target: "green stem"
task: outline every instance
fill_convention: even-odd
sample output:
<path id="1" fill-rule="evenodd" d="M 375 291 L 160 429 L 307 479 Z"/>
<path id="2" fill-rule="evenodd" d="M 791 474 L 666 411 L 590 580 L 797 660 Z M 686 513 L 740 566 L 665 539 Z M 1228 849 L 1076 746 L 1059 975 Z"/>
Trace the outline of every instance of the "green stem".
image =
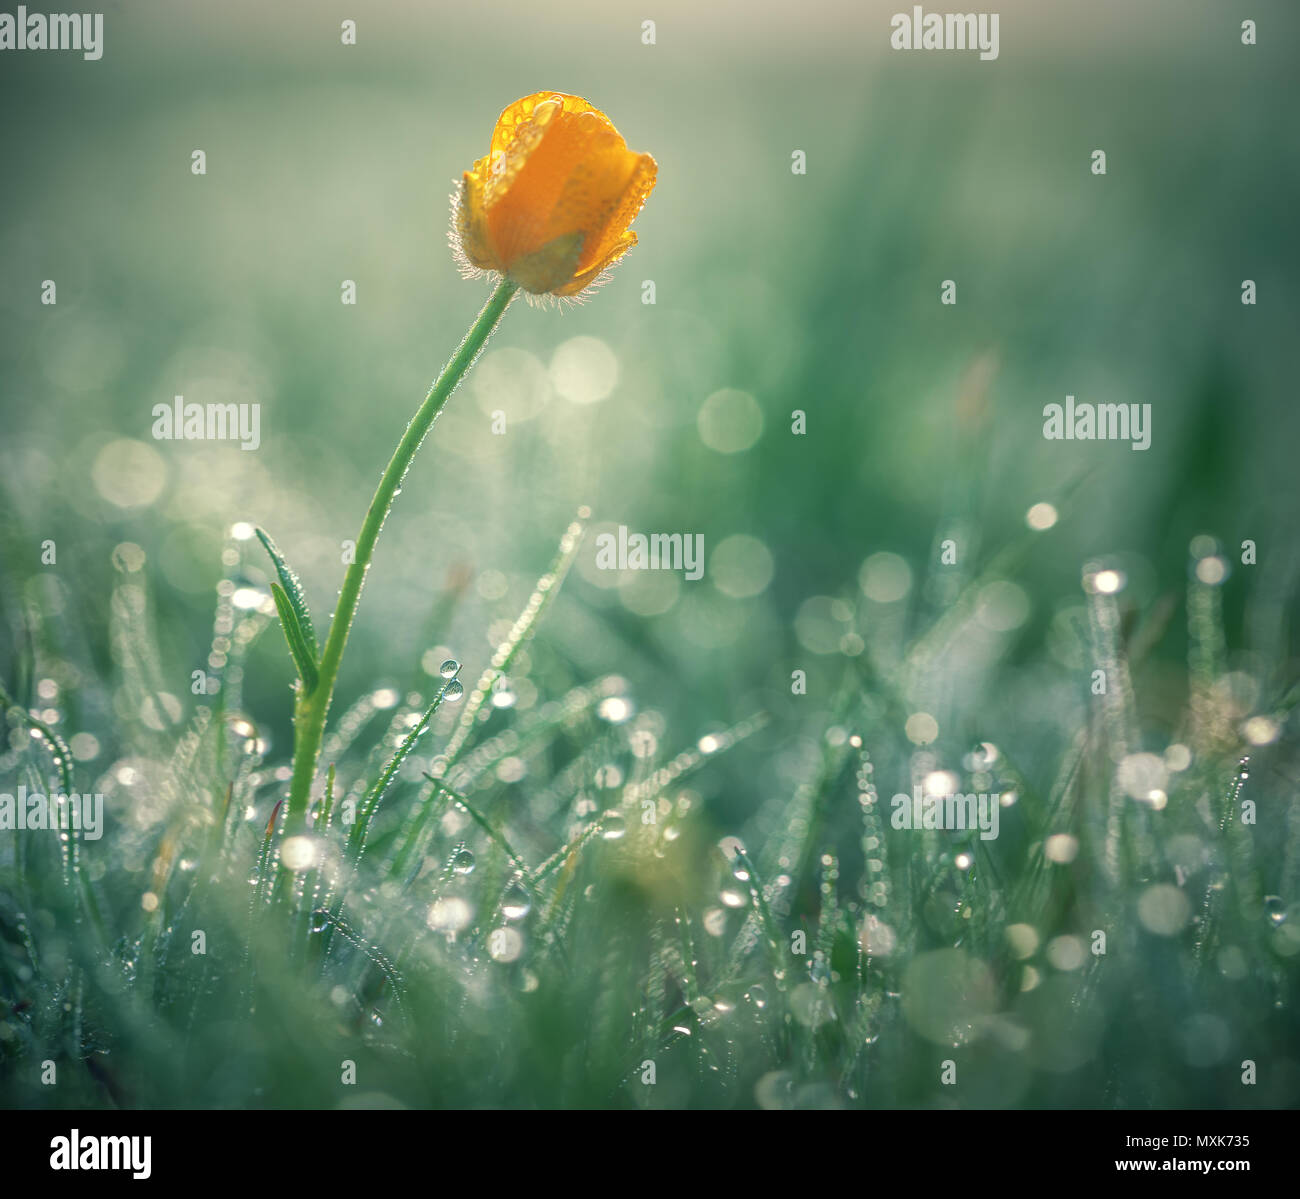
<path id="1" fill-rule="evenodd" d="M 348 566 L 321 659 L 317 685 L 307 694 L 300 688 L 295 710 L 295 746 L 286 825 L 287 833 L 303 829 L 326 721 L 344 651 L 379 534 L 409 466 L 432 425 L 455 388 L 476 359 L 517 291 L 517 285 L 504 276 L 408 425 L 374 493 L 356 542 L 354 561 Z"/>

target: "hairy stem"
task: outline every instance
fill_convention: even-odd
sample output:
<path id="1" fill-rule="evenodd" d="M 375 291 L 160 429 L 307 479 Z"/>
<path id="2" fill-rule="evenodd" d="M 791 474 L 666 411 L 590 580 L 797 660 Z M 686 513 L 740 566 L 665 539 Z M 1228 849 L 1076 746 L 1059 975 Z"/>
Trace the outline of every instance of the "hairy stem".
<path id="1" fill-rule="evenodd" d="M 325 724 L 346 645 L 379 534 L 412 460 L 452 392 L 478 356 L 517 291 L 517 285 L 503 277 L 410 422 L 375 490 L 356 542 L 354 559 L 347 569 L 320 662 L 318 683 L 309 693 L 300 688 L 295 710 L 295 747 L 285 832 L 299 831 L 305 826 L 312 782 L 315 775 Z"/>

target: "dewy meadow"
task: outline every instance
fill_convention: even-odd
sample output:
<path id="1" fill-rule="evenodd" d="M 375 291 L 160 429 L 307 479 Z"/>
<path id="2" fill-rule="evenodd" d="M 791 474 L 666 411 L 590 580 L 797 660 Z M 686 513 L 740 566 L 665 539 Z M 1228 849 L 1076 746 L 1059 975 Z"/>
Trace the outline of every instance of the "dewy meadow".
<path id="1" fill-rule="evenodd" d="M 101 25 L 0 23 L 5 198 L 0 236 L 0 1106 L 57 1114 L 40 1152 L 64 1170 L 162 1174 L 169 1146 L 99 1136 L 140 1130 L 75 1111 L 249 1109 L 270 1130 L 279 1110 L 468 1109 L 939 1110 L 1117 1108 L 1184 1108 L 1245 1111 L 1300 1103 L 1300 668 L 1297 613 L 1300 410 L 1291 400 L 1294 129 L 1284 7 L 1249 30 L 1219 2 L 1181 0 L 1178 37 L 1149 5 L 1021 4 L 993 13 L 854 7 L 842 37 L 771 2 L 724 26 L 687 0 L 586 22 L 563 5 L 398 5 L 347 13 L 289 0 L 278 22 L 221 6 L 114 6 Z M 367 1139 L 315 1137 L 288 1157 L 389 1165 Z"/>

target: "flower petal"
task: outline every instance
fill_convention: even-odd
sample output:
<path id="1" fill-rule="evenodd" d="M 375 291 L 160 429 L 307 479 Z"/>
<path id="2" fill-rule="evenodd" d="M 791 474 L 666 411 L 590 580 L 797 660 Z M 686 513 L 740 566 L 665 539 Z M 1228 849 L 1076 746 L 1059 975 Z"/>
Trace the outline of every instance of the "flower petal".
<path id="1" fill-rule="evenodd" d="M 590 233 L 590 225 L 580 215 L 556 224 L 551 217 L 572 176 L 583 171 L 592 154 L 594 138 L 619 136 L 608 131 L 608 123 L 593 113 L 569 114 L 556 107 L 540 122 L 521 132 L 514 149 L 504 159 L 508 184 L 490 191 L 487 200 L 488 224 L 498 255 L 507 266 L 515 259 L 537 251 L 560 236 L 575 232 Z"/>
<path id="2" fill-rule="evenodd" d="M 533 294 L 555 292 L 573 278 L 583 243 L 582 233 L 571 233 L 555 240 L 528 254 L 514 260 L 509 267 L 509 275 L 526 291 Z"/>
<path id="3" fill-rule="evenodd" d="M 456 195 L 452 237 L 464 269 L 497 270 L 513 279 L 527 292 L 573 295 L 589 286 L 637 242 L 627 227 L 638 214 L 655 183 L 657 167 L 652 156 L 632 152 L 610 120 L 585 99 L 556 92 L 539 92 L 515 102 L 502 112 L 494 129 L 490 151 L 466 173 Z"/>
<path id="4" fill-rule="evenodd" d="M 474 267 L 481 269 L 500 269 L 488 240 L 485 217 L 482 180 L 473 172 L 465 172 L 455 206 L 454 225 L 455 243 L 467 262 Z"/>
<path id="5" fill-rule="evenodd" d="M 638 241 L 636 233 L 628 231 L 623 234 L 619 242 L 612 247 L 605 256 L 588 268 L 578 271 L 570 281 L 554 290 L 556 296 L 574 296 L 600 281 L 600 276 L 607 270 L 613 267 Z"/>
<path id="6" fill-rule="evenodd" d="M 620 186 L 612 194 L 612 199 L 600 218 L 591 221 L 583 252 L 578 263 L 578 271 L 583 272 L 595 264 L 608 262 L 611 251 L 622 243 L 629 226 L 641 210 L 656 181 L 657 173 L 657 162 L 648 154 L 637 155 L 624 149 L 618 167 L 623 176 Z M 625 246 L 618 256 L 630 247 Z"/>
<path id="7" fill-rule="evenodd" d="M 583 98 L 545 90 L 523 98 L 508 106 L 501 114 L 496 124 L 488 158 L 492 159 L 509 152 L 522 131 L 535 122 L 538 108 L 543 107 L 569 113 L 596 112 L 593 106 Z"/>

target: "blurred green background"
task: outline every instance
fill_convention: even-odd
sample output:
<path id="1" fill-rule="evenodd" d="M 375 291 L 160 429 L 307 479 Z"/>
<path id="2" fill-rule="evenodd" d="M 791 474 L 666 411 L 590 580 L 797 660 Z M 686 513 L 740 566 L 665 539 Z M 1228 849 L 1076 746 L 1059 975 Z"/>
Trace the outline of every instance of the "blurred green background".
<path id="1" fill-rule="evenodd" d="M 145 549 L 163 681 L 188 708 L 190 671 L 204 663 L 225 534 L 237 520 L 268 526 L 302 575 L 322 629 L 342 573 L 339 559 L 400 430 L 486 295 L 456 275 L 445 241 L 451 182 L 486 149 L 496 114 L 514 98 L 546 87 L 586 95 L 661 166 L 658 186 L 636 226 L 642 242 L 588 305 L 562 312 L 513 307 L 488 353 L 434 430 L 382 539 L 338 695 L 408 676 L 426 646 L 427 615 L 460 570 L 471 580 L 452 627 L 435 632 L 475 677 L 579 504 L 603 527 L 703 533 L 711 561 L 704 580 L 599 574 L 591 542 L 547 626 L 580 677 L 617 670 L 681 742 L 764 707 L 778 719 L 714 776 L 721 819 L 742 818 L 801 779 L 844 663 L 838 599 L 861 603 L 860 565 L 878 552 L 907 603 L 877 609 L 883 656 L 1017 535 L 1032 503 L 1055 503 L 1062 520 L 1018 567 L 1013 591 L 992 596 L 983 660 L 1003 660 L 996 687 L 950 663 L 927 701 L 954 746 L 994 732 L 1030 759 L 1053 763 L 1082 706 L 1086 672 L 1053 642 L 1054 621 L 1082 604 L 1080 568 L 1094 558 L 1122 566 L 1135 607 L 1182 588 L 1193 535 L 1258 542 L 1259 565 L 1237 569 L 1223 591 L 1234 663 L 1279 670 L 1286 657 L 1296 568 L 1296 206 L 1295 5 L 1277 3 L 1000 1 L 1000 57 L 889 51 L 890 3 L 653 4 L 106 4 L 104 59 L 30 52 L 0 57 L 0 471 L 6 642 L 39 588 L 75 609 L 88 656 L 108 672 L 107 604 L 113 547 L 127 540 Z M 185 399 L 262 404 L 262 447 L 152 441 L 152 406 Z M 1064 399 L 1153 405 L 1153 447 L 1043 440 L 1042 405 Z M 246 706 L 287 758 L 290 672 L 277 637 L 261 638 L 246 679 Z M 1181 620 L 1154 650 L 1171 675 L 1168 722 L 1180 703 Z M 962 547 L 951 579 L 934 571 L 943 537 Z M 1080 668 L 1049 696 L 1043 670 Z M 790 696 L 790 670 L 808 671 L 809 696 Z M 1240 44 L 1243 18 L 1258 20 L 1259 45 Z M 58 543 L 56 571 L 39 563 L 44 538 Z M 358 45 L 340 44 L 340 21 L 358 21 Z M 957 282 L 957 306 L 939 304 L 942 280 Z M 1257 281 L 1259 304 L 1240 304 L 1245 278 Z M 192 150 L 206 151 L 207 176 L 190 174 Z M 39 303 L 44 279 L 57 282 L 57 306 Z M 1092 150 L 1106 150 L 1108 174 L 1090 173 Z M 342 281 L 357 282 L 357 306 L 340 303 Z M 807 435 L 790 434 L 793 410 L 807 412 Z M 507 435 L 491 435 L 494 409 L 507 413 Z M 791 173 L 792 151 L 806 152 L 807 175 Z M 700 412 L 721 391 L 721 422 Z"/>

